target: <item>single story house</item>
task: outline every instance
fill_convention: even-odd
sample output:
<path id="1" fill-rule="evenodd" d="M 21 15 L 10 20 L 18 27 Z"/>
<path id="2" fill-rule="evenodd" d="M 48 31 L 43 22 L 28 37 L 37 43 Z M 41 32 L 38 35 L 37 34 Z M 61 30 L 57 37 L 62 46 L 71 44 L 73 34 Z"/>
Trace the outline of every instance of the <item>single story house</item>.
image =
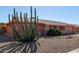
<path id="1" fill-rule="evenodd" d="M 63 34 L 65 34 L 78 33 L 79 31 L 79 25 L 69 24 L 60 22 L 47 20 L 41 19 L 39 19 L 37 26 L 38 31 L 40 34 L 41 35 L 47 34 L 45 33 L 50 29 L 57 29 L 61 31 L 62 31 Z M 12 31 L 10 25 L 10 24 L 14 22 L 10 22 L 11 23 L 7 23 L 6 26 L 6 30 L 5 34 L 8 35 L 12 35 Z M 16 23 L 16 22 L 13 23 L 17 24 Z"/>

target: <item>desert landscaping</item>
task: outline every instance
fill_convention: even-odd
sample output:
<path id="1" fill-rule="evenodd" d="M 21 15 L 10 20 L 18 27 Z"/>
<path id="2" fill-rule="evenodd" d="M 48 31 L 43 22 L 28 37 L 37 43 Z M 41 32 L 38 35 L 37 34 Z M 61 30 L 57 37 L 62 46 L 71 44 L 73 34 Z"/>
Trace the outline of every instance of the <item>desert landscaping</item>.
<path id="1" fill-rule="evenodd" d="M 38 41 L 34 43 L 35 42 L 23 43 L 20 42 L 18 43 L 15 41 L 11 41 L 9 37 L 8 41 L 1 41 L 0 44 L 0 52 L 3 53 L 4 52 L 5 53 L 9 52 L 7 53 L 17 53 L 24 52 L 24 53 L 28 52 L 29 54 L 29 52 L 34 53 L 32 52 L 39 53 L 67 53 L 75 49 L 79 48 L 79 34 L 75 34 L 71 35 L 62 36 L 52 37 L 45 37 L 39 38 L 39 40 Z"/>
<path id="2" fill-rule="evenodd" d="M 25 13 L 16 11 L 15 7 L 13 10 L 13 14 L 8 14 L 8 22 L 6 23 L 1 23 L 0 28 L 0 53 L 69 53 L 75 49 L 79 48 L 79 25 L 74 24 L 70 24 L 61 22 L 54 21 L 50 20 L 52 21 L 42 19 L 41 20 L 37 14 L 37 9 L 32 7 L 32 6 L 29 8 L 30 12 L 30 16 L 29 18 L 28 13 Z"/>

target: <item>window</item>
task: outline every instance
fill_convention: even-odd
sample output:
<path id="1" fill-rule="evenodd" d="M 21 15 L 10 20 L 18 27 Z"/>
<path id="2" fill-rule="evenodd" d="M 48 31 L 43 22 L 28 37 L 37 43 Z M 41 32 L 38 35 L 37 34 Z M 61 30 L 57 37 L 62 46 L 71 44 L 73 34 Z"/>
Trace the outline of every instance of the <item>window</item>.
<path id="1" fill-rule="evenodd" d="M 65 31 L 63 30 L 65 30 L 65 27 L 63 26 L 59 26 L 59 30 Z"/>

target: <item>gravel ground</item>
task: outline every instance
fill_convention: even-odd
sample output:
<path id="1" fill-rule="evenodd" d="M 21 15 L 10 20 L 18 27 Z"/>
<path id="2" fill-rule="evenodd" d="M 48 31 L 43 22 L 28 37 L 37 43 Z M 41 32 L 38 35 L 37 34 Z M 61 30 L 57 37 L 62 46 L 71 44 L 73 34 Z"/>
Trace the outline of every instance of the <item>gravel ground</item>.
<path id="1" fill-rule="evenodd" d="M 19 43 L 19 44 L 16 44 L 14 42 L 1 42 L 0 45 L 1 48 L 0 48 L 0 51 L 5 50 L 4 52 L 11 52 L 11 53 L 15 53 L 15 52 L 23 52 L 24 53 L 24 52 L 32 52 L 33 53 L 33 52 L 36 52 L 36 53 L 66 53 L 72 50 L 74 50 L 74 49 L 79 48 L 79 34 L 75 34 L 75 35 L 67 35 L 67 36 L 57 36 L 57 37 L 43 37 L 39 39 L 37 43 L 34 43 L 33 42 L 31 43 L 30 41 L 29 43 L 21 43 L 21 44 Z M 6 50 L 5 49 L 3 49 L 4 47 L 1 47 L 7 45 L 7 44 L 10 44 L 8 47 L 9 50 L 7 50 L 7 47 Z M 2 37 L 2 38 L 0 37 L 0 40 L 4 38 L 5 41 L 5 37 Z M 11 45 L 11 43 L 13 43 L 13 44 Z M 15 44 L 14 46 L 13 44 Z M 19 51 L 17 51 L 19 49 Z M 20 47 L 20 50 L 19 47 Z M 17 48 L 15 49 L 15 48 Z M 21 46 L 21 47 L 20 47 Z M 12 51 L 13 50 L 13 51 Z"/>
<path id="2" fill-rule="evenodd" d="M 39 40 L 40 46 L 38 51 L 36 52 L 40 52 L 45 53 L 43 52 L 48 53 L 65 53 L 77 48 L 79 48 L 79 37 L 73 37 L 75 38 L 71 38 L 61 39 L 57 39 L 49 38 L 51 39 L 47 38 L 49 39 L 42 38 Z"/>

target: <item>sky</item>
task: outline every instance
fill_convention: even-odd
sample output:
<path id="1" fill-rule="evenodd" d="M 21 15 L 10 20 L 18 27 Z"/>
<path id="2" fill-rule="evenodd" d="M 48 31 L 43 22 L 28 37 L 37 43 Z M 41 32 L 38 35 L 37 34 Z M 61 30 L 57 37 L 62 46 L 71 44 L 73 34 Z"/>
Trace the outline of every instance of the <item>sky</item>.
<path id="1" fill-rule="evenodd" d="M 78 24 L 79 26 L 79 6 L 33 6 L 33 12 L 35 7 L 37 10 L 37 14 L 41 20 L 42 19 L 49 20 L 62 22 L 72 24 Z M 15 10 L 18 11 L 19 14 L 19 12 L 28 13 L 28 16 L 30 16 L 30 7 L 28 6 L 0 6 L 0 22 L 4 22 L 7 23 L 8 21 L 8 14 L 13 14 L 13 8 L 17 9 Z"/>

